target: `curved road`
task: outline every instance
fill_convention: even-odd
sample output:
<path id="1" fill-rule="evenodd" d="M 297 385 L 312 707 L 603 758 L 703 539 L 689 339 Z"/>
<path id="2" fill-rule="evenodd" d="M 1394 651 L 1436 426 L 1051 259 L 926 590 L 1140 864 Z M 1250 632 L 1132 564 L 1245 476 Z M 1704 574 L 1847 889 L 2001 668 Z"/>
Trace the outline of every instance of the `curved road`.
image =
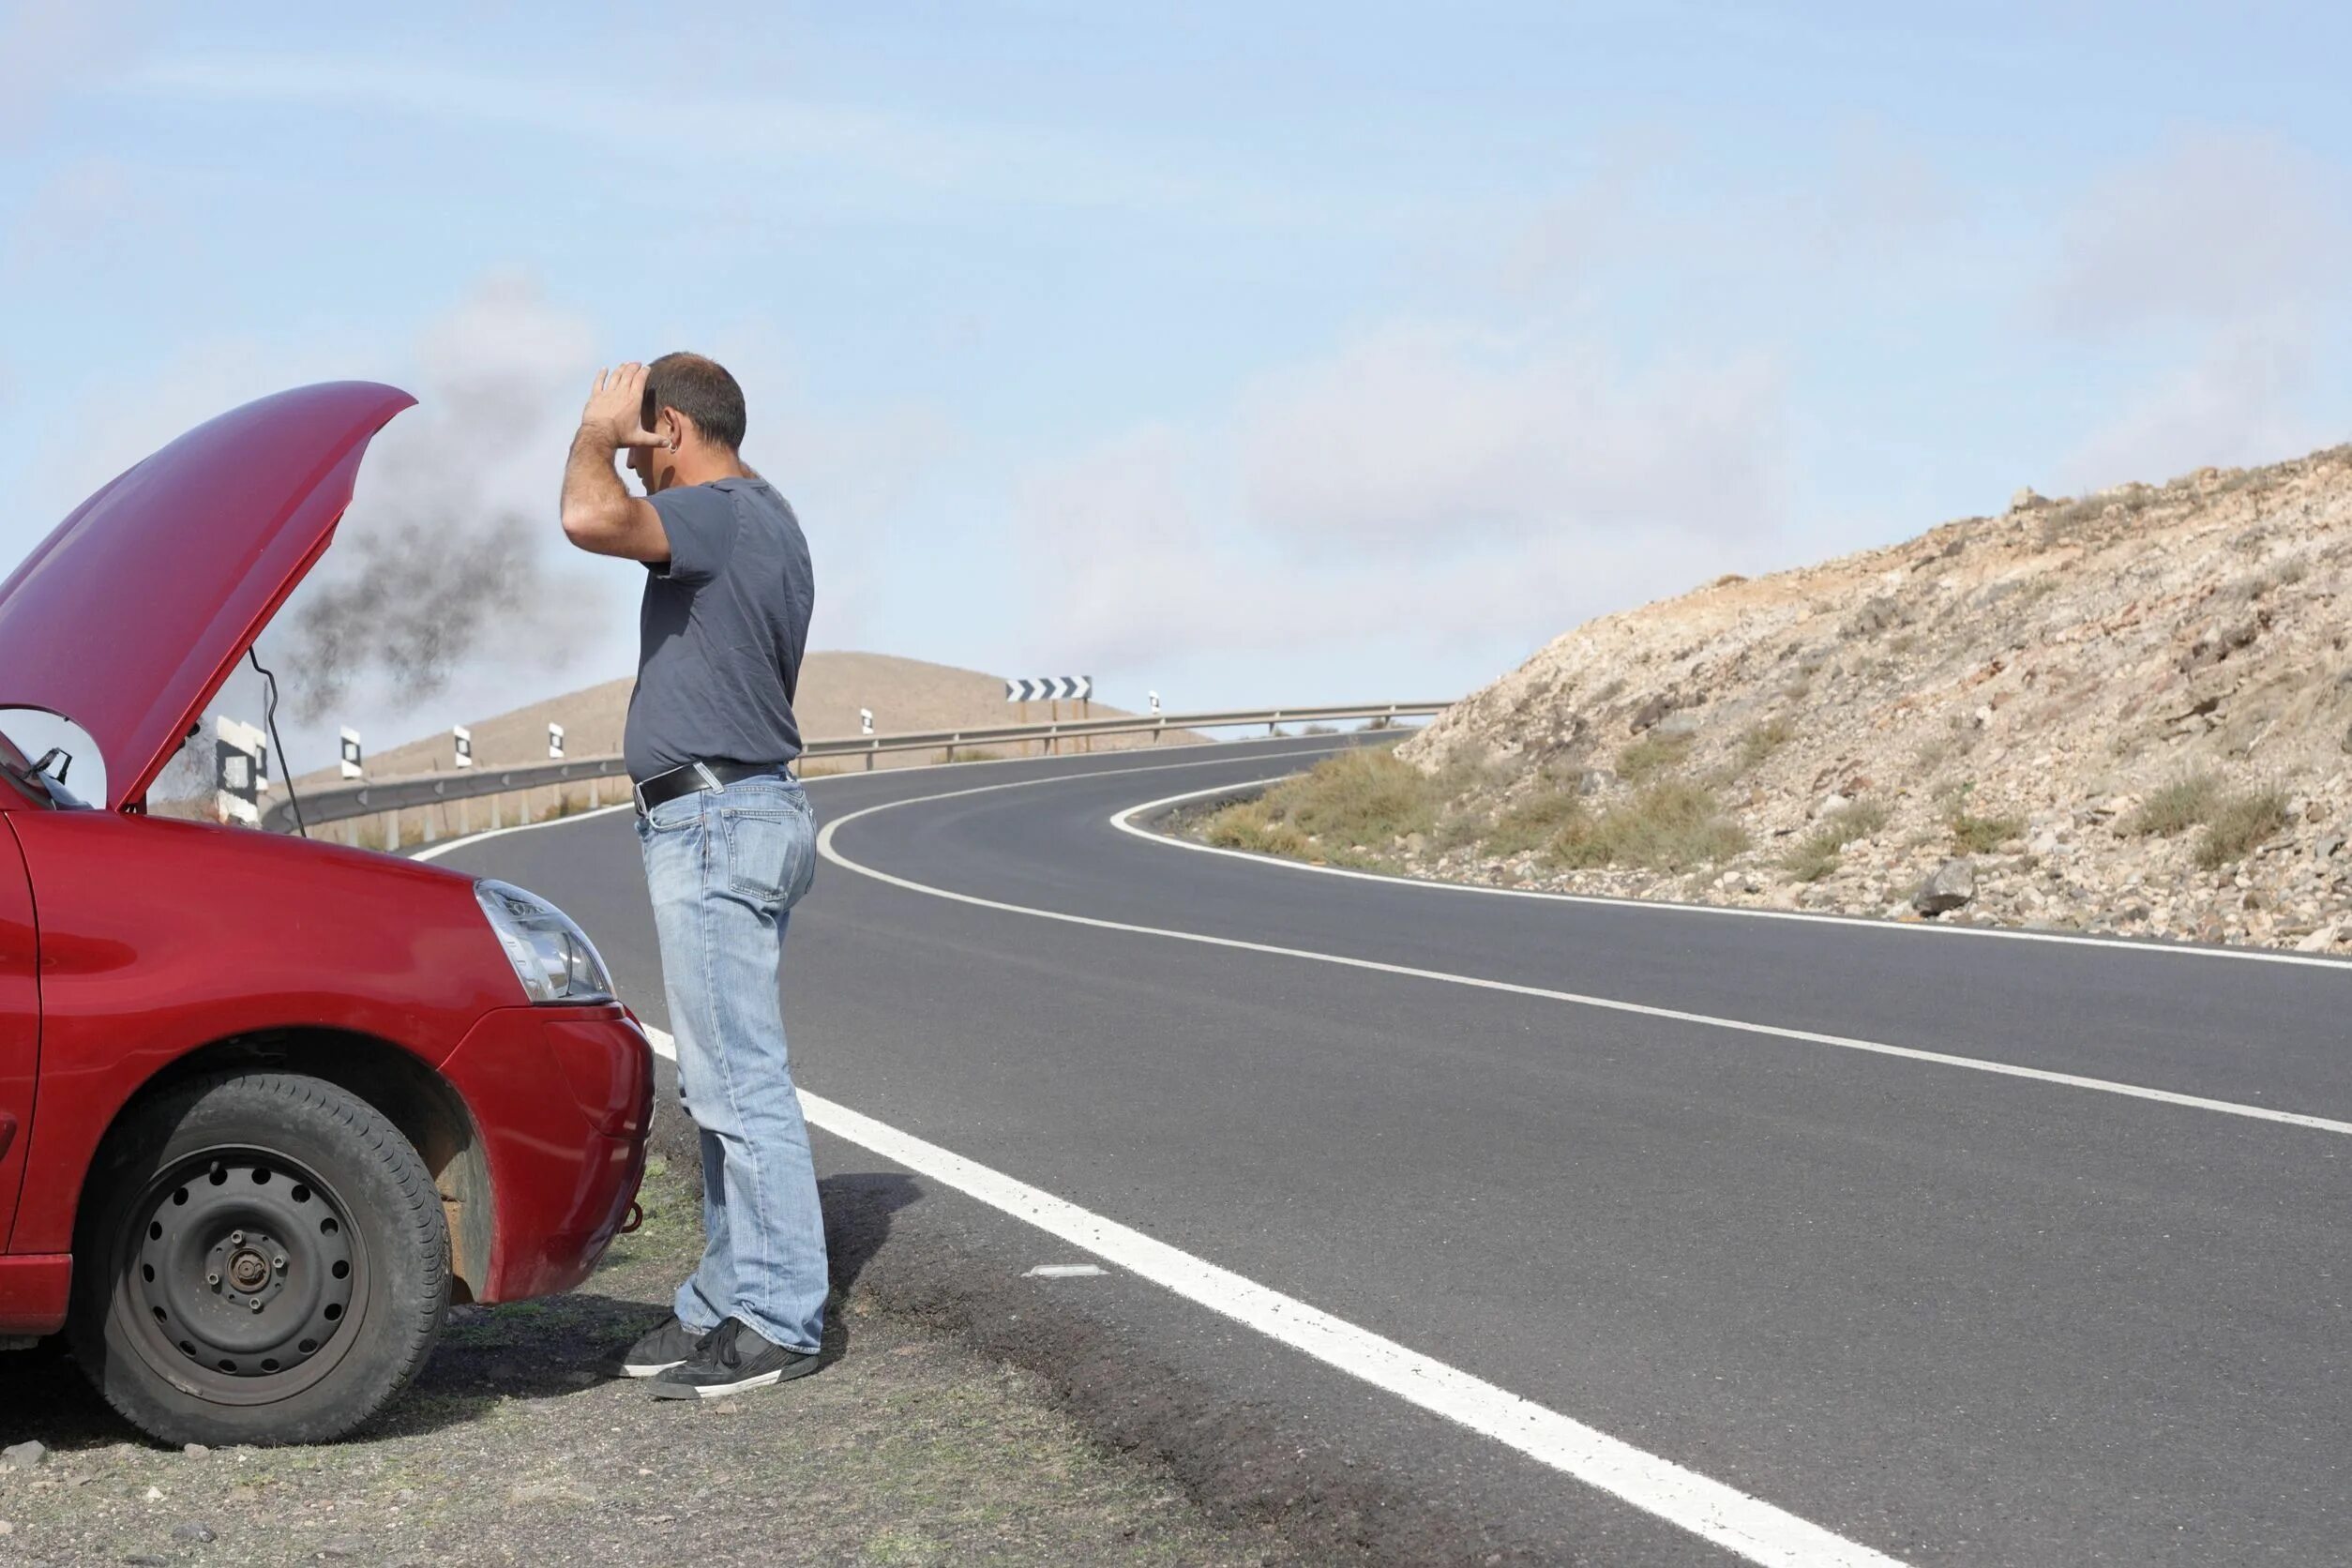
<path id="1" fill-rule="evenodd" d="M 1395 1560 L 2097 1564 L 2344 1561 L 2352 1485 L 2352 1070 L 2344 964 L 1466 892 L 1197 852 L 1113 824 L 1138 803 L 1280 775 L 1343 743 L 1323 739 L 847 776 L 810 781 L 831 862 L 794 920 L 786 975 L 797 1077 L 816 1095 L 1151 1240 L 1354 1334 L 1426 1357 L 1383 1385 L 1333 1356 L 1318 1361 L 1116 1266 L 1101 1279 L 1022 1280 L 1020 1268 L 1087 1256 L 934 1183 L 897 1224 L 910 1248 L 934 1225 L 926 1267 L 962 1271 L 965 1311 L 1011 1317 L 1036 1358 L 1084 1346 L 1083 1381 L 1134 1377 L 1141 1413 L 1111 1424 L 1214 1485 L 1332 1513 L 1321 1536 Z M 639 1011 L 661 1022 L 658 971 L 629 817 L 620 812 L 462 842 L 444 864 L 535 886 L 583 919 Z M 1432 1364 L 1500 1413 L 1485 1436 L 1396 1394 Z M 1704 1526 L 1725 1496 L 1762 1510 L 1761 1536 Z M 828 1172 L 887 1169 L 868 1149 L 824 1138 Z M 1490 1433 L 1565 1417 L 1551 1446 Z M 1655 1469 L 1615 1485 L 1609 1440 Z"/>

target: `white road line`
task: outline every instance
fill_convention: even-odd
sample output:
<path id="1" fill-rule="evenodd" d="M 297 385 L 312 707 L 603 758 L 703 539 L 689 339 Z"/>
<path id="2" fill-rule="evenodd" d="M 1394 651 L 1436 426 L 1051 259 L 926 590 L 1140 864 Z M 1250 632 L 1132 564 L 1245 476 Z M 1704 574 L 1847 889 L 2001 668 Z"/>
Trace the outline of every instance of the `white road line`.
<path id="1" fill-rule="evenodd" d="M 1903 1568 L 1898 1560 L 1312 1306 L 960 1155 L 802 1090 L 799 1096 L 810 1123 L 948 1186 L 1419 1408 L 1440 1415 L 1750 1560 L 1776 1568 Z M 674 1042 L 668 1033 L 647 1027 L 656 1050 L 675 1061 Z"/>
<path id="2" fill-rule="evenodd" d="M 2055 932 L 1899 921 L 1857 916 L 1498 887 L 1392 875 L 1312 863 L 1202 843 L 1138 826 L 1133 818 L 1157 809 L 1240 789 L 1281 781 L 1277 778 L 1226 785 L 1178 794 L 1127 807 L 1108 820 L 1121 831 L 1163 848 L 1175 848 L 1295 870 L 1447 894 L 1466 894 L 1601 907 L 1615 910 L 1773 920 L 1859 928 L 1875 932 L 1980 938 L 2103 948 L 2153 957 L 2212 958 L 2338 969 L 2352 972 L 2352 962 L 2344 958 L 2261 949 L 2210 947 Z"/>
<path id="3" fill-rule="evenodd" d="M 619 805 L 493 829 L 486 830 L 426 847 L 407 858 L 419 861 L 431 861 L 455 850 L 524 831 L 611 815 L 634 808 L 632 803 L 625 802 Z"/>
<path id="4" fill-rule="evenodd" d="M 618 805 L 476 832 L 423 848 L 406 858 L 430 862 L 456 850 L 517 833 L 633 810 L 633 802 L 624 801 Z M 804 788 L 833 780 L 847 782 L 955 768 L 964 773 L 987 766 L 1027 761 L 1053 761 L 1059 758 L 1000 758 L 951 763 L 919 764 L 881 770 L 822 774 L 803 780 Z M 1312 745 L 1328 737 L 1281 736 L 1224 742 L 1190 741 L 1170 744 L 1192 746 L 1270 748 L 1286 741 L 1297 746 L 1297 755 L 1306 756 L 1337 748 L 1333 745 Z M 1134 768 L 1077 770 L 1054 776 L 1058 778 L 1076 778 L 1206 765 L 1230 757 L 1221 757 Z"/>
<path id="5" fill-rule="evenodd" d="M 817 837 L 821 855 L 849 871 L 912 892 L 984 909 L 1096 928 L 1297 959 L 1516 995 L 2074 1088 L 2341 1135 L 2352 1135 L 2352 1123 L 2022 1065 L 1457 973 L 1387 963 L 1349 956 L 1093 917 L 1010 903 L 920 883 L 849 859 L 834 846 L 837 831 L 865 817 L 902 807 L 1066 781 L 1055 778 L 1010 782 L 877 804 L 826 822 Z"/>

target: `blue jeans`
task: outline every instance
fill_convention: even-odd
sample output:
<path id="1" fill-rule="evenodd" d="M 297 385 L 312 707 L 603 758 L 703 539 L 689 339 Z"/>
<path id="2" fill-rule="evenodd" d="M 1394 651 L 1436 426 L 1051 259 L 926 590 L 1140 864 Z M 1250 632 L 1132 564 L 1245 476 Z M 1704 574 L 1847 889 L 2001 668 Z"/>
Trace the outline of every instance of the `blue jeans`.
<path id="1" fill-rule="evenodd" d="M 791 1075 L 781 1007 L 780 963 L 791 907 L 809 889 L 816 862 L 812 812 L 797 780 L 763 775 L 665 802 L 637 822 L 657 931 L 684 1108 L 701 1131 L 705 1250 L 698 1269 L 675 1294 L 675 1313 L 687 1327 L 701 1333 L 734 1316 L 772 1342 L 807 1353 L 819 1349 L 829 1281 L 823 1224 L 807 1133 Z"/>

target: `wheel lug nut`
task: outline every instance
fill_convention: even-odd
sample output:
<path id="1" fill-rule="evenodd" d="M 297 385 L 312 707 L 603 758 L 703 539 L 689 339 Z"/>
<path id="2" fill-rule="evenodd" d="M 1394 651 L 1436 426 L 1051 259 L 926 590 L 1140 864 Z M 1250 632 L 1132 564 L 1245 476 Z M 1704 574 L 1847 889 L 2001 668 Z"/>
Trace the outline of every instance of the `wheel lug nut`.
<path id="1" fill-rule="evenodd" d="M 283 1271 L 288 1267 L 288 1259 L 282 1256 L 274 1259 L 274 1266 L 277 1270 Z"/>
<path id="2" fill-rule="evenodd" d="M 250 1310 L 257 1315 L 264 1310 L 264 1304 L 260 1299 L 255 1299 L 250 1302 Z"/>
<path id="3" fill-rule="evenodd" d="M 242 1244 L 245 1239 L 244 1231 L 238 1230 L 231 1233 L 229 1237 L 230 1244 L 234 1245 Z"/>
<path id="4" fill-rule="evenodd" d="M 208 1285 L 218 1287 L 220 1283 L 220 1276 L 217 1272 L 207 1273 L 206 1278 Z"/>

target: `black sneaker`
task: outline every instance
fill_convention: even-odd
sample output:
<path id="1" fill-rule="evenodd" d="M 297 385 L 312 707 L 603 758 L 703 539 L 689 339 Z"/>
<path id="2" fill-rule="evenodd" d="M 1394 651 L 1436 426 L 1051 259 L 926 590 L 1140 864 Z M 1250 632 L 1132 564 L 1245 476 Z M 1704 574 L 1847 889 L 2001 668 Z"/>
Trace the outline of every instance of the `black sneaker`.
<path id="1" fill-rule="evenodd" d="M 704 1335 L 690 1329 L 673 1315 L 658 1327 L 637 1341 L 622 1357 L 621 1370 L 624 1376 L 634 1379 L 651 1378 L 688 1362 Z"/>
<path id="2" fill-rule="evenodd" d="M 817 1369 L 820 1357 L 772 1344 L 737 1319 L 731 1318 L 699 1342 L 692 1359 L 660 1375 L 650 1388 L 654 1397 L 671 1399 L 719 1397 L 802 1377 Z"/>

